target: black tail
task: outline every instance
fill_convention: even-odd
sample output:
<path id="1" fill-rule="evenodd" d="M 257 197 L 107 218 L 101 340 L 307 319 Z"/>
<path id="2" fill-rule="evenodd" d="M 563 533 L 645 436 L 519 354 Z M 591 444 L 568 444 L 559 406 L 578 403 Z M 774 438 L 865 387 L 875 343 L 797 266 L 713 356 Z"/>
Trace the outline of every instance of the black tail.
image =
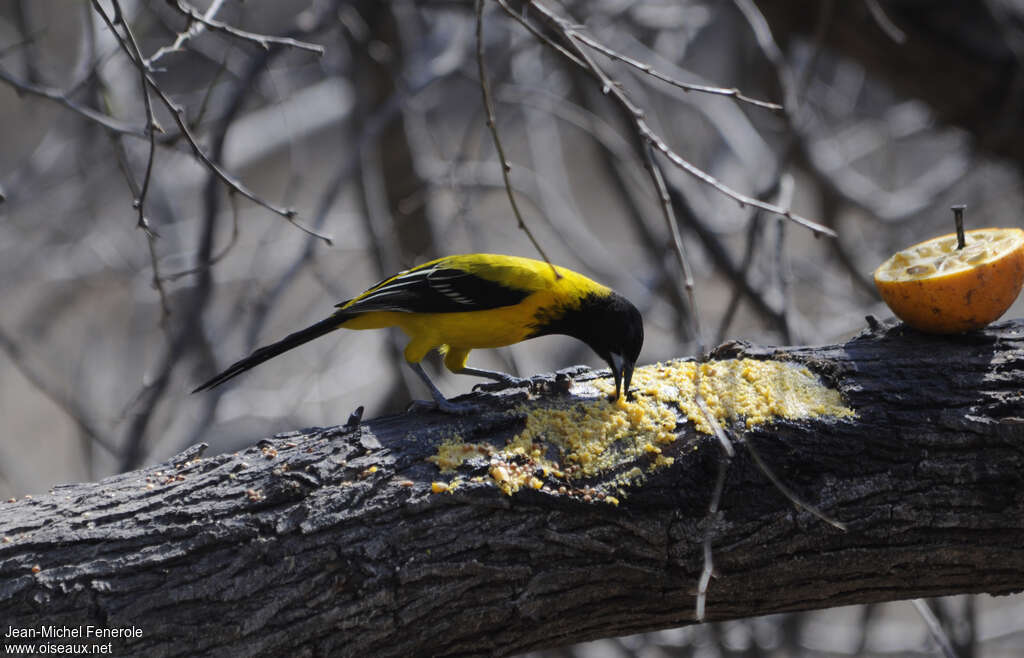
<path id="1" fill-rule="evenodd" d="M 328 333 L 339 327 L 352 316 L 336 314 L 307 328 L 293 333 L 278 342 L 259 348 L 248 356 L 236 362 L 220 373 L 194 389 L 192 393 L 211 389 L 260 364 L 280 354 Z"/>

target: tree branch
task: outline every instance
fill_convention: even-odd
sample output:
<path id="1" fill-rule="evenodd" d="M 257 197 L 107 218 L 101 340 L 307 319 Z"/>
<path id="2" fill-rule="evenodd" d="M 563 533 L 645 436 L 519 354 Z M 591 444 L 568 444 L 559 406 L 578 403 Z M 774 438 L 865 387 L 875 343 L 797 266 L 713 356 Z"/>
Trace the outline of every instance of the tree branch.
<path id="1" fill-rule="evenodd" d="M 125 122 L 72 101 L 64 91 L 49 87 L 37 85 L 18 79 L 0 68 L 0 80 L 6 83 L 20 94 L 25 93 L 47 99 L 57 103 L 112 132 L 141 138 L 145 138 L 147 134 L 144 126 L 138 126 Z"/>
<path id="2" fill-rule="evenodd" d="M 446 489 L 436 482 L 450 478 L 427 460 L 446 436 L 499 446 L 524 426 L 526 412 L 602 405 L 585 372 L 565 394 L 565 378 L 547 378 L 530 401 L 521 392 L 474 393 L 482 411 L 469 419 L 434 413 L 408 414 L 275 437 L 241 453 L 200 459 L 195 450 L 156 466 L 0 506 L 0 618 L 16 629 L 48 624 L 140 628 L 142 637 L 116 639 L 116 651 L 157 656 L 218 651 L 239 655 L 372 655 L 503 654 L 692 623 L 710 504 L 722 457 L 714 438 L 684 423 L 676 441 L 658 445 L 674 461 L 611 501 L 608 482 L 645 459 L 590 477 L 536 471 L 537 482 L 508 496 L 499 489 L 504 466 L 478 454 L 458 467 L 461 484 Z M 757 454 L 795 494 L 848 526 L 843 533 L 787 501 L 742 447 L 729 463 L 711 532 L 715 575 L 707 591 L 706 619 L 716 620 L 868 602 L 972 592 L 1003 594 L 1024 589 L 1024 449 L 1024 400 L 1018 384 L 1024 376 L 1024 321 L 1013 321 L 965 336 L 924 336 L 890 323 L 836 346 L 775 348 L 729 343 L 713 351 L 712 362 L 735 358 L 802 363 L 842 396 L 857 417 L 845 420 L 781 420 L 751 427 L 735 421 L 729 431 L 738 442 L 756 443 Z"/>

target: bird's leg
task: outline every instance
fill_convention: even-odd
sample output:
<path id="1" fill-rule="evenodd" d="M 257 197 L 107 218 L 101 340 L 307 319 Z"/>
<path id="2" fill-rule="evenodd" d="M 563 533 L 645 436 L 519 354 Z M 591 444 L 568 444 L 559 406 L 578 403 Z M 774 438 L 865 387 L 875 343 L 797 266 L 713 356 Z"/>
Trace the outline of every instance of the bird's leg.
<path id="1" fill-rule="evenodd" d="M 445 345 L 440 350 L 444 356 L 444 363 L 449 371 L 459 374 L 464 374 L 493 380 L 499 384 L 476 384 L 472 390 L 492 390 L 513 387 L 521 387 L 528 386 L 530 382 L 526 379 L 521 379 L 502 372 L 470 367 L 466 363 L 470 350 L 465 348 L 453 347 Z"/>
<path id="2" fill-rule="evenodd" d="M 449 401 L 434 384 L 430 379 L 419 363 L 407 362 L 409 366 L 422 380 L 427 386 L 430 391 L 437 409 L 443 412 L 455 414 L 466 414 L 471 413 L 477 410 L 477 406 L 466 403 L 457 403 Z M 428 402 L 416 400 L 413 404 L 421 406 L 431 404 Z"/>
<path id="3" fill-rule="evenodd" d="M 474 390 L 491 390 L 495 388 L 500 388 L 517 387 L 515 388 L 528 387 L 531 385 L 531 380 L 526 378 L 521 378 L 502 372 L 464 366 L 456 373 L 491 379 L 500 384 L 498 386 L 487 384 L 478 384 L 473 387 Z"/>

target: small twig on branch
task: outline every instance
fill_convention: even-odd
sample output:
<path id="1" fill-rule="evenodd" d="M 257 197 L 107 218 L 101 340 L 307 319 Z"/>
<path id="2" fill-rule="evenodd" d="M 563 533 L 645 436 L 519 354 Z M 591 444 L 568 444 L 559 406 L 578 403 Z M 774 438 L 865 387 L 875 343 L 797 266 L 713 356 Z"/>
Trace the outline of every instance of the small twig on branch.
<path id="1" fill-rule="evenodd" d="M 184 118 L 184 109 L 167 96 L 165 92 L 158 86 L 153 85 L 154 90 L 171 113 L 180 130 L 192 149 L 197 158 L 229 188 L 260 206 L 279 215 L 304 232 L 321 240 L 329 245 L 333 244 L 333 239 L 306 226 L 297 219 L 297 211 L 292 208 L 282 208 L 259 197 L 238 180 L 229 174 L 213 161 L 199 145 Z"/>
<path id="2" fill-rule="evenodd" d="M 907 37 L 905 32 L 898 27 L 888 16 L 877 0 L 865 0 L 865 4 L 875 22 L 882 31 L 893 41 L 898 44 L 902 44 L 906 42 Z"/>
<path id="3" fill-rule="evenodd" d="M 612 79 L 581 47 L 583 43 L 580 33 L 569 21 L 556 14 L 539 2 L 531 1 L 527 6 L 539 14 L 542 20 L 555 31 L 572 49 L 571 61 L 580 65 L 600 82 L 603 93 L 612 97 L 631 117 L 638 136 L 664 155 L 678 168 L 745 206 L 755 207 L 785 217 L 810 230 L 817 235 L 836 236 L 834 231 L 788 209 L 765 202 L 735 190 L 688 161 L 673 150 L 647 123 L 644 111 L 632 101 L 621 85 Z M 514 19 L 524 25 L 529 25 L 528 20 L 510 7 L 506 0 L 498 0 L 500 6 Z M 544 44 L 552 44 L 551 39 L 543 39 Z M 558 52 L 565 52 L 565 48 L 559 47 Z M 537 34 L 536 29 L 530 29 L 531 33 Z"/>
<path id="4" fill-rule="evenodd" d="M 698 355 L 703 359 L 705 350 L 699 319 L 699 313 L 696 302 L 693 278 L 682 240 L 666 183 L 660 169 L 655 161 L 651 145 L 647 144 L 643 149 L 645 165 L 657 191 L 663 214 L 673 239 L 674 250 L 680 263 L 684 277 L 684 286 L 689 304 L 688 315 L 693 335 L 696 342 Z M 700 411 L 713 430 L 728 458 L 734 456 L 734 450 L 727 436 L 708 408 L 701 393 L 701 368 L 699 364 L 694 369 L 694 397 Z"/>
<path id="5" fill-rule="evenodd" d="M 309 51 L 321 56 L 326 52 L 322 45 L 300 41 L 289 37 L 280 37 L 249 32 L 214 19 L 214 15 L 223 3 L 223 0 L 212 3 L 205 13 L 201 13 L 194 7 L 183 0 L 167 3 L 189 19 L 190 24 L 187 30 L 181 33 L 171 46 L 159 49 L 149 61 L 150 64 L 167 52 L 173 52 L 181 48 L 184 42 L 202 32 L 204 27 L 219 32 L 241 39 L 252 42 L 267 50 L 273 45 L 284 46 Z"/>
<path id="6" fill-rule="evenodd" d="M 796 507 L 810 513 L 826 523 L 844 532 L 848 529 L 846 524 L 832 518 L 815 506 L 800 499 L 793 490 L 783 483 L 762 458 L 748 437 L 742 442 L 760 470 L 770 481 L 774 487 Z"/>
<path id="7" fill-rule="evenodd" d="M 488 81 L 484 57 L 483 28 L 483 0 L 476 0 L 476 53 L 480 85 L 486 114 L 486 122 L 492 136 L 499 158 L 506 191 L 519 228 L 524 232 L 536 250 L 551 267 L 556 278 L 560 278 L 560 275 L 527 225 L 517 205 L 509 177 L 511 166 L 507 159 L 499 136 L 493 104 Z"/>
<path id="8" fill-rule="evenodd" d="M 134 200 L 133 204 L 138 212 L 137 227 L 145 231 L 150 242 L 156 237 L 150 227 L 149 222 L 145 215 L 145 204 L 151 180 L 156 149 L 155 136 L 155 130 L 162 130 L 156 120 L 152 104 L 148 74 L 148 68 L 143 58 L 136 39 L 128 23 L 124 18 L 124 14 L 118 0 L 111 0 L 114 11 L 113 25 L 120 24 L 124 32 L 126 41 L 131 50 L 133 63 L 139 71 L 146 118 L 146 132 L 149 143 L 147 162 L 141 186 Z M 93 0 L 93 5 L 97 12 L 103 12 L 98 0 Z"/>
<path id="9" fill-rule="evenodd" d="M 714 574 L 712 543 L 719 516 L 719 510 L 730 460 L 727 456 L 719 461 L 715 487 L 714 487 L 705 522 L 706 526 L 702 544 L 703 566 L 699 580 L 694 612 L 695 620 L 699 622 L 705 620 L 707 593 L 711 578 Z"/>
<path id="10" fill-rule="evenodd" d="M 727 88 L 696 84 L 683 82 L 656 70 L 651 65 L 623 54 L 611 48 L 582 32 L 576 32 L 576 38 L 582 43 L 604 54 L 614 61 L 620 61 L 639 70 L 647 75 L 688 92 L 690 91 L 725 96 L 766 109 L 777 111 L 783 110 L 783 106 L 772 102 L 752 98 L 745 95 L 737 88 Z"/>
<path id="11" fill-rule="evenodd" d="M 953 647 L 949 637 L 945 630 L 925 600 L 918 598 L 911 601 L 913 605 L 925 623 L 931 637 L 940 648 L 944 658 L 959 658 Z"/>
<path id="12" fill-rule="evenodd" d="M 23 81 L 0 69 L 0 80 L 6 83 L 20 94 L 25 93 L 53 101 L 112 132 L 142 138 L 146 137 L 146 129 L 119 120 L 103 113 L 78 104 L 70 100 L 64 91 Z"/>
<path id="13" fill-rule="evenodd" d="M 160 327 L 166 327 L 166 323 L 171 311 L 168 295 L 163 283 L 164 279 L 161 275 L 159 265 L 159 259 L 156 249 L 156 244 L 159 234 L 147 223 L 143 232 L 146 238 L 152 273 L 151 283 L 158 294 L 161 310 Z M 134 177 L 123 141 L 123 135 L 111 133 L 110 138 L 118 167 L 121 171 L 133 198 L 138 199 L 140 195 L 140 188 Z"/>
<path id="14" fill-rule="evenodd" d="M 644 164 L 651 178 L 658 196 L 660 206 L 673 242 L 674 251 L 677 257 L 683 275 L 686 294 L 689 308 L 688 313 L 692 332 L 698 348 L 698 354 L 704 355 L 704 346 L 695 294 L 695 286 L 692 272 L 671 201 L 663 175 L 654 158 L 653 151 L 648 143 L 643 149 Z"/>
<path id="15" fill-rule="evenodd" d="M 301 230 L 322 240 L 329 245 L 334 243 L 332 239 L 313 230 L 297 220 L 297 211 L 291 208 L 282 208 L 256 195 L 243 184 L 225 171 L 209 157 L 199 144 L 184 118 L 184 108 L 174 102 L 147 72 L 146 79 L 150 87 L 157 95 L 168 110 L 197 158 L 227 187 L 260 206 L 279 215 Z M 114 22 L 97 2 L 93 0 L 94 7 L 113 34 L 133 64 L 144 67 L 145 63 L 136 58 L 136 54 L 127 42 L 115 28 Z"/>
<path id="16" fill-rule="evenodd" d="M 205 22 L 199 21 L 195 21 L 190 18 L 185 30 L 177 34 L 177 36 L 174 41 L 170 46 L 162 46 L 147 60 L 146 64 L 151 67 L 157 61 L 167 54 L 180 51 L 186 42 L 205 31 L 207 26 Z M 214 0 L 207 9 L 203 17 L 208 20 L 213 18 L 223 5 L 225 0 Z"/>

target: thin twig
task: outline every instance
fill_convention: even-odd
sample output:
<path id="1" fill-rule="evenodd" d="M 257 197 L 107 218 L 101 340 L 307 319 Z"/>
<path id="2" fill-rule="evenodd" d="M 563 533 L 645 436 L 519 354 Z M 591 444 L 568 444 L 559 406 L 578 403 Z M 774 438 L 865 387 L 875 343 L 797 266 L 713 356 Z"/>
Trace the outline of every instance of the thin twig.
<path id="1" fill-rule="evenodd" d="M 791 318 L 793 307 L 791 295 L 791 274 L 788 269 L 785 254 L 785 241 L 787 223 L 777 216 L 775 220 L 775 242 L 774 259 L 775 273 L 780 299 L 783 324 L 783 339 L 786 344 L 793 344 L 794 334 Z M 790 205 L 792 195 L 795 184 L 790 174 L 784 173 L 780 179 L 779 192 L 778 196 L 781 204 L 786 206 Z"/>
<path id="2" fill-rule="evenodd" d="M 211 159 L 199 144 L 184 118 L 184 108 L 174 102 L 147 72 L 147 82 L 170 113 L 197 158 L 226 186 L 258 205 L 284 218 L 299 229 L 322 240 L 329 245 L 333 244 L 333 239 L 326 235 L 322 235 L 307 227 L 297 219 L 297 211 L 292 208 L 281 208 L 259 197 L 238 180 L 229 174 L 219 165 Z M 135 55 L 126 41 L 116 30 L 112 20 L 97 2 L 93 0 L 97 12 L 104 21 L 130 59 L 135 63 Z"/>
<path id="3" fill-rule="evenodd" d="M 502 9 L 513 18 L 530 33 L 541 42 L 551 48 L 560 55 L 575 64 L 583 70 L 588 70 L 585 62 L 576 55 L 537 28 L 525 18 L 525 11 L 521 14 L 515 11 L 507 4 L 507 0 L 497 0 Z"/>
<path id="4" fill-rule="evenodd" d="M 740 272 L 728 251 L 708 222 L 704 221 L 689 204 L 686 198 L 677 186 L 669 184 L 669 191 L 673 204 L 680 216 L 684 217 L 684 225 L 688 226 L 698 237 L 717 267 L 721 268 L 729 278 L 740 283 L 744 293 L 757 310 L 781 330 L 784 322 L 780 311 L 768 303 L 760 286 Z"/>
<path id="5" fill-rule="evenodd" d="M 701 622 L 705 619 L 707 593 L 711 578 L 714 573 L 712 542 L 719 514 L 720 503 L 724 488 L 726 474 L 730 463 L 730 459 L 723 459 L 719 461 L 716 481 L 706 519 L 706 527 L 702 545 L 703 549 L 703 568 L 699 579 L 695 607 L 695 620 Z"/>
<path id="6" fill-rule="evenodd" d="M 513 211 L 516 217 L 519 227 L 526 235 L 543 260 L 549 264 L 556 279 L 562 278 L 527 225 L 517 205 L 510 181 L 509 174 L 511 167 L 504 151 L 497 128 L 495 113 L 488 80 L 484 58 L 483 27 L 483 0 L 476 0 L 476 54 L 478 69 L 479 79 L 486 115 L 486 122 L 492 136 L 499 158 L 506 191 Z"/>
<path id="7" fill-rule="evenodd" d="M 735 450 L 727 434 L 724 430 L 721 425 L 711 412 L 706 403 L 700 390 L 701 382 L 701 368 L 702 362 L 695 362 L 695 379 L 694 400 L 705 419 L 711 427 L 712 431 L 725 453 L 726 457 L 731 458 L 735 455 Z"/>
<path id="8" fill-rule="evenodd" d="M 147 65 L 151 67 L 156 62 L 168 53 L 180 51 L 186 42 L 205 31 L 206 27 L 205 22 L 189 20 L 185 30 L 177 34 L 175 41 L 169 46 L 163 46 L 156 51 L 147 61 Z M 225 0 L 213 0 L 203 16 L 207 19 L 212 19 L 217 13 L 223 5 Z"/>
<path id="9" fill-rule="evenodd" d="M 309 51 L 321 56 L 326 52 L 322 45 L 299 41 L 289 37 L 280 37 L 249 32 L 214 19 L 215 11 L 223 1 L 214 2 L 205 13 L 201 13 L 194 7 L 183 0 L 178 0 L 170 5 L 186 17 L 192 24 L 186 32 L 181 34 L 169 50 L 177 50 L 189 38 L 193 37 L 200 32 L 200 26 L 238 38 L 256 43 L 266 51 L 273 45 L 284 46 Z M 158 51 L 150 61 L 156 60 L 158 55 L 162 56 L 162 52 Z"/>
<path id="10" fill-rule="evenodd" d="M 690 328 L 696 342 L 699 354 L 704 354 L 704 346 L 695 295 L 695 289 L 692 271 L 668 191 L 663 175 L 655 160 L 652 148 L 647 144 L 642 150 L 644 158 L 644 164 L 653 182 L 667 227 L 672 237 L 672 244 L 683 275 L 684 283 L 689 309 Z"/>
<path id="11" fill-rule="evenodd" d="M 949 637 L 945 630 L 927 603 L 927 602 L 919 598 L 912 600 L 913 605 L 925 623 L 931 637 L 939 647 L 945 658 L 958 658 L 957 654 L 953 647 Z"/>
<path id="12" fill-rule="evenodd" d="M 865 0 L 865 3 L 872 17 L 881 30 L 894 42 L 898 44 L 902 44 L 906 42 L 907 36 L 888 16 L 877 0 Z"/>
<path id="13" fill-rule="evenodd" d="M 304 232 L 321 240 L 329 245 L 333 245 L 333 239 L 306 226 L 297 219 L 297 211 L 292 208 L 285 208 L 279 207 L 259 197 L 238 180 L 229 174 L 213 161 L 199 145 L 188 126 L 184 118 L 184 109 L 172 101 L 161 88 L 154 86 L 154 90 L 171 113 L 194 153 L 203 163 L 223 184 L 260 206 L 279 215 Z"/>
<path id="14" fill-rule="evenodd" d="M 689 296 L 684 286 L 672 271 L 664 256 L 665 246 L 662 234 L 653 231 L 632 181 L 634 172 L 624 170 L 639 165 L 639 157 L 632 145 L 602 117 L 581 106 L 563 99 L 550 100 L 538 107 L 589 134 L 601 148 L 601 157 L 616 190 L 622 198 L 647 254 L 646 264 L 657 273 L 653 276 L 637 273 L 637 278 L 648 281 L 650 290 L 667 288 L 666 292 L 680 316 L 685 313 L 690 305 Z M 517 92 L 516 101 L 524 105 L 537 104 L 538 96 L 535 90 Z M 590 93 L 589 87 L 584 88 L 574 85 L 580 93 Z M 681 338 L 686 334 L 679 332 Z"/>
<path id="15" fill-rule="evenodd" d="M 530 0 L 529 7 L 535 10 L 548 25 L 552 26 L 567 43 L 574 48 L 572 61 L 580 64 L 590 74 L 598 79 L 603 93 L 612 96 L 629 115 L 639 136 L 672 162 L 676 167 L 738 202 L 743 206 L 750 206 L 783 216 L 810 230 L 815 234 L 836 237 L 834 231 L 788 209 L 756 199 L 733 189 L 685 159 L 673 150 L 647 123 L 644 111 L 633 102 L 619 83 L 611 79 L 581 47 L 580 33 L 566 20 L 535 0 Z M 525 25 L 529 22 L 508 6 L 506 0 L 497 0 L 503 9 L 518 22 Z M 550 44 L 550 39 L 543 42 Z"/>
<path id="16" fill-rule="evenodd" d="M 142 138 L 146 138 L 146 130 L 92 109 L 78 104 L 69 99 L 66 92 L 50 87 L 30 83 L 19 79 L 0 69 L 0 80 L 6 83 L 18 93 L 26 93 L 53 101 L 112 132 Z"/>
<path id="17" fill-rule="evenodd" d="M 737 88 L 726 88 L 682 82 L 658 71 L 650 65 L 623 54 L 601 43 L 592 37 L 582 32 L 577 32 L 576 37 L 584 44 L 604 54 L 614 61 L 620 61 L 639 70 L 645 74 L 688 92 L 690 91 L 725 96 L 766 109 L 777 111 L 783 110 L 783 106 L 772 102 L 752 98 L 745 95 Z"/>
<path id="18" fill-rule="evenodd" d="M 777 490 L 781 493 L 795 506 L 808 512 L 836 528 L 845 532 L 848 528 L 845 524 L 830 517 L 815 506 L 802 500 L 786 485 L 780 480 L 762 459 L 749 437 L 742 441 L 761 472 L 765 474 Z"/>
<path id="19" fill-rule="evenodd" d="M 674 250 L 679 261 L 683 274 L 689 309 L 688 315 L 691 331 L 697 346 L 697 354 L 703 357 L 705 350 L 699 319 L 699 313 L 696 302 L 693 277 L 667 187 L 660 169 L 655 161 L 649 142 L 643 149 L 645 165 L 657 192 L 664 217 L 673 239 Z M 708 408 L 701 393 L 701 364 L 697 362 L 694 371 L 694 398 L 699 410 L 709 424 L 727 456 L 732 458 L 734 450 L 727 436 Z"/>
<path id="20" fill-rule="evenodd" d="M 151 283 L 158 294 L 161 310 L 160 326 L 166 328 L 166 324 L 171 312 L 167 291 L 163 284 L 164 279 L 161 275 L 159 265 L 159 259 L 156 248 L 156 242 L 160 234 L 148 225 L 143 232 L 147 241 L 147 246 L 152 272 Z M 133 198 L 137 199 L 140 195 L 140 189 L 131 170 L 123 140 L 123 135 L 111 133 L 110 137 L 117 164 L 122 173 L 131 193 Z"/>
<path id="21" fill-rule="evenodd" d="M 153 109 L 149 87 L 148 68 L 143 58 L 136 39 L 128 23 L 125 19 L 123 11 L 118 0 L 111 0 L 114 11 L 113 25 L 120 24 L 124 32 L 127 43 L 130 47 L 132 55 L 131 60 L 139 71 L 146 118 L 146 131 L 149 143 L 147 162 L 141 186 L 134 200 L 133 205 L 138 211 L 137 227 L 145 231 L 150 242 L 156 237 L 150 228 L 148 220 L 145 215 L 145 203 L 148 193 L 152 174 L 156 148 L 155 135 L 158 126 Z M 93 0 L 93 5 L 97 12 L 102 11 L 98 0 Z"/>

